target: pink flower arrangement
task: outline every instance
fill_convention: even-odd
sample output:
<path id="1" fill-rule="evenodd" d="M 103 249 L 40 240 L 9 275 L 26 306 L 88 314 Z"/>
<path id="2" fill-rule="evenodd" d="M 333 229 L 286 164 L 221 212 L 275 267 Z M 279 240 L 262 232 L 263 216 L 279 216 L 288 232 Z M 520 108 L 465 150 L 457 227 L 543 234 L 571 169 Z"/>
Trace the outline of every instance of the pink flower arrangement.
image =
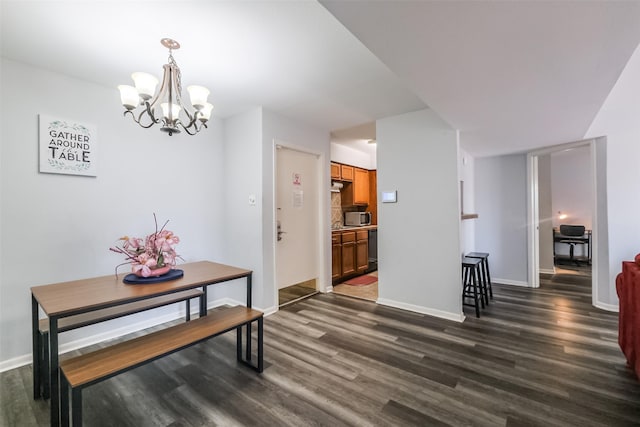
<path id="1" fill-rule="evenodd" d="M 118 246 L 109 248 L 111 251 L 125 255 L 126 261 L 116 266 L 116 274 L 118 267 L 127 264 L 132 264 L 132 272 L 143 277 L 149 277 L 153 270 L 165 267 L 174 267 L 176 264 L 176 259 L 181 257 L 175 251 L 174 246 L 179 243 L 179 237 L 171 231 L 165 229 L 168 219 L 159 230 L 155 213 L 154 218 L 156 228 L 155 232 L 143 238 L 125 236 L 118 239 L 123 242 L 121 247 Z"/>

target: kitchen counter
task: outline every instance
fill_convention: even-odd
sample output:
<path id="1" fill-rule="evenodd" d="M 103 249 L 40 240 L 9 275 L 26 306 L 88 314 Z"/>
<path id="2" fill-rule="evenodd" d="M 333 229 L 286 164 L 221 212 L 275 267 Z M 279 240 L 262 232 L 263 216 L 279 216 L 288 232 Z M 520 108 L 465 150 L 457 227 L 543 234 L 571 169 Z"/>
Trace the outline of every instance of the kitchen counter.
<path id="1" fill-rule="evenodd" d="M 345 231 L 358 230 L 362 230 L 377 229 L 377 225 L 369 225 L 365 226 L 343 226 L 339 228 L 331 228 L 332 233 L 333 232 Z"/>

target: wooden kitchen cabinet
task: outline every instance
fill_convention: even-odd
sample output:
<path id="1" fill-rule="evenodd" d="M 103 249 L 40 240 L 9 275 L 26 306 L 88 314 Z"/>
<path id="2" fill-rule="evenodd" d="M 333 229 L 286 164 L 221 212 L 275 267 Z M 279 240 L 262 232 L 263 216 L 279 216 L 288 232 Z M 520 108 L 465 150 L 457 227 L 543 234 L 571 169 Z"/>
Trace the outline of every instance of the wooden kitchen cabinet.
<path id="1" fill-rule="evenodd" d="M 340 180 L 341 178 L 341 165 L 336 163 L 331 163 L 331 179 Z"/>
<path id="2" fill-rule="evenodd" d="M 347 231 L 336 231 L 332 232 L 332 281 L 335 282 L 343 281 L 352 276 L 364 274 L 368 268 L 369 257 L 368 250 L 368 230 L 352 230 Z"/>
<path id="3" fill-rule="evenodd" d="M 342 273 L 341 277 L 347 276 L 356 273 L 356 231 L 350 231 L 348 232 L 342 232 L 342 252 L 341 257 L 342 269 Z"/>
<path id="4" fill-rule="evenodd" d="M 354 167 L 352 166 L 341 164 L 343 165 L 340 165 L 341 180 L 346 181 L 353 181 L 354 177 Z"/>
<path id="5" fill-rule="evenodd" d="M 363 275 L 368 268 L 368 230 L 356 231 L 356 272 Z"/>
<path id="6" fill-rule="evenodd" d="M 353 205 L 369 205 L 369 173 L 366 169 L 354 168 L 353 193 Z"/>
<path id="7" fill-rule="evenodd" d="M 341 232 L 333 232 L 332 235 L 332 280 L 338 280 L 342 275 L 342 253 Z"/>

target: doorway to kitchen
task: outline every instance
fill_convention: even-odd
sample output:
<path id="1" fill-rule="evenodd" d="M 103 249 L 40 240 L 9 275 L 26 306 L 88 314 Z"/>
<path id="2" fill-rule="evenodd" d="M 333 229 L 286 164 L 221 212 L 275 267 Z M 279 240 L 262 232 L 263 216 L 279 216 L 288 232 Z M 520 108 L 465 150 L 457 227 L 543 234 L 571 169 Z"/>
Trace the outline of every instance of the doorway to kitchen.
<path id="1" fill-rule="evenodd" d="M 275 273 L 279 307 L 290 304 L 318 293 L 320 264 L 319 225 L 320 204 L 318 187 L 320 180 L 319 155 L 280 144 L 276 144 L 276 192 L 275 196 L 276 206 L 275 218 L 276 222 L 276 253 Z"/>

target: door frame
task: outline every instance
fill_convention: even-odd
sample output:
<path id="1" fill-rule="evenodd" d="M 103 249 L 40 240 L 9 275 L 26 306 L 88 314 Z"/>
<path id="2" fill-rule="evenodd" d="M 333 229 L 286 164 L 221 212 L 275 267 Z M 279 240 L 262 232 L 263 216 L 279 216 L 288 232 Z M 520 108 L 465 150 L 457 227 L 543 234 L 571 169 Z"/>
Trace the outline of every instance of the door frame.
<path id="1" fill-rule="evenodd" d="M 331 283 L 327 281 L 330 276 L 330 253 L 326 254 L 330 249 L 329 243 L 330 235 L 323 232 L 330 229 L 328 216 L 324 214 L 329 209 L 327 200 L 329 192 L 323 184 L 329 182 L 328 172 L 324 166 L 326 162 L 325 154 L 306 147 L 274 139 L 272 143 L 273 172 L 272 179 L 273 196 L 272 203 L 273 208 L 272 235 L 272 239 L 274 243 L 272 263 L 272 288 L 275 304 L 275 311 L 279 311 L 277 276 L 277 236 L 277 205 L 278 187 L 277 183 L 278 163 L 278 150 L 283 149 L 291 150 L 314 156 L 316 160 L 317 188 L 317 203 L 318 209 L 316 218 L 317 222 L 317 240 L 319 247 L 316 263 L 318 275 L 317 290 L 323 293 L 332 291 Z"/>
<path id="2" fill-rule="evenodd" d="M 592 239 L 592 304 L 601 309 L 612 310 L 609 306 L 600 302 L 599 293 L 600 288 L 599 283 L 608 283 L 608 220 L 606 212 L 607 201 L 606 186 L 606 138 L 601 137 L 548 147 L 527 153 L 527 219 L 528 253 L 528 282 L 530 287 L 535 288 L 540 287 L 539 276 L 539 245 L 538 178 L 538 157 L 560 151 L 575 148 L 588 146 L 590 150 L 591 189 Z"/>

